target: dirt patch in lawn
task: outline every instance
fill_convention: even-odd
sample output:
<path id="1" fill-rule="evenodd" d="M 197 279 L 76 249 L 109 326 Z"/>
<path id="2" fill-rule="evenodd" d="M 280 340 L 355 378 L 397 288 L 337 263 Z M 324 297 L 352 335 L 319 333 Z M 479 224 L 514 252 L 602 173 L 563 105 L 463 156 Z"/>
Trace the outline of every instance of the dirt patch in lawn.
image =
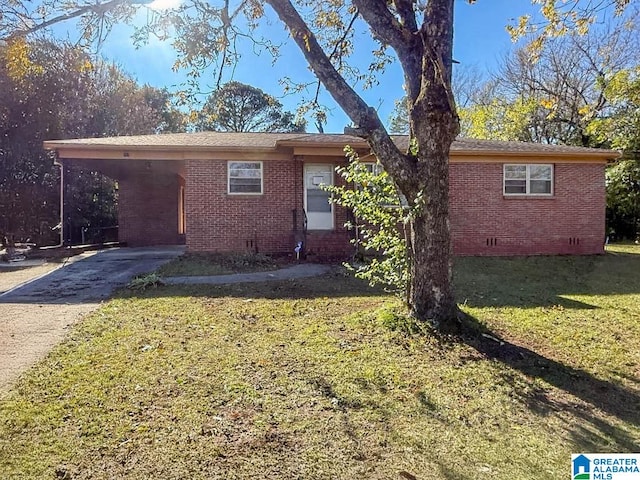
<path id="1" fill-rule="evenodd" d="M 8 388 L 27 367 L 42 359 L 51 348 L 62 340 L 71 325 L 75 324 L 83 315 L 96 308 L 97 304 L 71 305 L 32 304 L 18 303 L 0 304 L 0 376 L 0 392 Z M 43 276 L 60 267 L 60 263 L 34 262 L 25 261 L 0 266 L 0 295 L 20 285 Z"/>
<path id="2" fill-rule="evenodd" d="M 0 309 L 0 362 L 0 396 L 27 368 L 43 358 L 48 352 L 66 336 L 69 328 L 80 320 L 83 316 L 96 308 L 98 304 L 53 305 L 49 304 L 1 304 Z"/>

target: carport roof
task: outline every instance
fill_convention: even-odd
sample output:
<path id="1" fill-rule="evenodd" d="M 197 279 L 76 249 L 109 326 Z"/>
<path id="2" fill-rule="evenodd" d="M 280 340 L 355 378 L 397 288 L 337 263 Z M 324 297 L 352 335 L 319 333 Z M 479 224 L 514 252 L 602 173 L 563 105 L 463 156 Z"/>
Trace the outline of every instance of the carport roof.
<path id="1" fill-rule="evenodd" d="M 339 153 L 346 144 L 358 149 L 368 149 L 367 143 L 361 138 L 342 134 L 288 133 L 275 133 L 195 132 L 186 133 L 126 136 L 44 141 L 44 147 L 49 150 L 55 150 L 63 158 L 65 153 L 76 151 L 108 152 L 116 150 L 143 151 L 170 151 L 225 152 L 252 151 L 263 152 L 293 149 L 294 153 L 297 149 L 307 151 L 311 149 L 334 149 Z M 451 145 L 451 157 L 464 156 L 513 156 L 568 157 L 598 159 L 602 161 L 616 159 L 620 155 L 616 151 L 592 148 L 507 141 L 483 140 L 459 138 Z M 394 141 L 402 148 L 407 148 L 408 136 L 394 136 Z"/>

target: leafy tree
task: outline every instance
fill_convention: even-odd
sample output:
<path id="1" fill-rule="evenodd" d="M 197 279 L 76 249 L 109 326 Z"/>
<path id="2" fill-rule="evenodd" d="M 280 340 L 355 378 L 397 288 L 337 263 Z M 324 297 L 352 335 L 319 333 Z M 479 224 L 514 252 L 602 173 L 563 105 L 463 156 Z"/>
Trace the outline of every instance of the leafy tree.
<path id="1" fill-rule="evenodd" d="M 604 90 L 604 94 L 609 104 L 601 116 L 594 119 L 587 127 L 589 134 L 594 136 L 598 142 L 623 151 L 627 157 L 637 157 L 640 147 L 640 64 L 635 67 L 621 70 L 614 74 Z"/>
<path id="2" fill-rule="evenodd" d="M 407 255 L 408 231 L 407 227 L 411 212 L 404 207 L 396 185 L 379 164 L 374 165 L 361 163 L 355 151 L 347 149 L 349 160 L 347 166 L 338 167 L 337 171 L 347 183 L 340 185 L 327 186 L 326 189 L 333 193 L 333 202 L 349 209 L 353 212 L 354 220 L 346 225 L 358 233 L 352 242 L 372 258 L 365 263 L 346 264 L 348 268 L 355 271 L 356 276 L 366 280 L 372 285 L 381 284 L 404 296 L 408 292 L 409 272 L 409 264 Z"/>
<path id="3" fill-rule="evenodd" d="M 171 94 L 165 89 L 158 89 L 147 85 L 139 86 L 135 80 L 124 73 L 115 65 L 98 61 L 92 68 L 92 79 L 94 83 L 94 88 L 91 100 L 93 104 L 89 115 L 82 127 L 86 136 L 112 136 L 126 134 L 134 135 L 139 134 L 171 132 L 180 132 L 186 130 L 186 117 L 171 104 Z"/>
<path id="4" fill-rule="evenodd" d="M 640 66 L 635 68 L 623 70 L 617 73 L 608 85 L 605 93 L 609 102 L 609 107 L 603 116 L 594 120 L 589 126 L 589 132 L 604 144 L 623 151 L 623 159 L 607 168 L 606 184 L 607 188 L 607 219 L 609 232 L 617 239 L 626 238 L 640 240 Z"/>
<path id="5" fill-rule="evenodd" d="M 241 16 L 245 17 L 251 30 L 264 15 L 264 4 L 270 5 L 285 26 L 317 78 L 350 118 L 355 127 L 347 131 L 367 140 L 372 150 L 408 201 L 412 213 L 409 219 L 409 260 L 408 301 L 412 315 L 444 331 L 456 330 L 460 326 L 452 286 L 451 244 L 448 213 L 448 157 L 451 144 L 459 131 L 459 121 L 451 86 L 454 0 L 428 0 L 420 3 L 410 0 L 344 0 L 312 2 L 305 0 L 245 0 L 233 4 L 229 1 L 217 3 L 187 2 L 175 11 L 153 17 L 150 27 L 162 38 L 174 33 L 173 44 L 180 56 L 178 66 L 191 67 L 195 77 L 203 67 L 216 63 L 221 69 L 238 60 L 237 42 L 246 35 L 239 27 Z M 401 149 L 393 141 L 376 112 L 354 89 L 360 85 L 366 86 L 375 81 L 375 75 L 393 61 L 397 61 L 404 72 L 404 85 L 395 86 L 397 92 L 404 88 L 408 98 L 407 111 L 413 150 Z M 534 0 L 542 5 L 541 11 L 546 23 L 536 44 L 542 46 L 544 38 L 561 34 L 570 28 L 587 29 L 596 9 L 613 4 L 621 10 L 628 4 L 628 0 L 558 2 Z M 366 28 L 378 46 L 371 54 L 371 63 L 364 74 L 350 59 L 359 46 L 354 42 L 355 32 L 361 33 Z M 511 29 L 514 35 L 523 35 L 532 24 L 526 17 Z M 98 4 L 87 12 L 87 22 L 105 15 Z M 277 47 L 262 39 L 255 42 L 277 52 Z M 32 31 L 47 24 L 43 22 L 28 30 Z"/>
<path id="6" fill-rule="evenodd" d="M 608 114 L 611 99 L 609 85 L 615 82 L 620 72 L 638 63 L 639 38 L 635 30 L 628 26 L 633 19 L 625 18 L 609 26 L 591 30 L 587 35 L 572 34 L 548 40 L 533 57 L 529 48 L 521 48 L 507 57 L 493 79 L 484 86 L 487 93 L 484 98 L 461 110 L 461 116 L 466 129 L 466 134 L 473 137 L 593 146 L 600 144 L 590 126 L 595 119 Z"/>
<path id="7" fill-rule="evenodd" d="M 196 128 L 201 131 L 246 132 L 305 132 L 306 122 L 302 120 L 296 120 L 293 113 L 284 111 L 282 105 L 278 100 L 255 87 L 234 81 L 225 84 L 209 96 L 203 108 L 199 113 L 199 117 Z"/>
<path id="8" fill-rule="evenodd" d="M 318 78 L 356 126 L 350 132 L 366 139 L 377 157 L 407 200 L 410 208 L 408 245 L 409 271 L 408 301 L 412 315 L 444 331 L 458 329 L 457 312 L 451 282 L 451 245 L 448 216 L 448 159 L 450 146 L 459 131 L 459 123 L 451 86 L 453 34 L 453 0 L 431 0 L 426 3 L 400 0 L 390 2 L 353 0 L 350 7 L 339 2 L 338 8 L 331 8 L 329 2 L 324 2 L 308 22 L 299 14 L 306 11 L 287 0 L 267 0 L 283 22 Z M 335 50 L 354 47 L 344 39 L 349 38 L 350 16 L 363 20 L 384 51 L 388 45 L 403 69 L 412 148 L 403 151 L 393 142 L 373 108 L 367 105 L 347 81 L 341 69 L 346 55 L 338 55 L 338 60 L 332 64 Z M 553 28 L 581 17 L 574 11 L 557 10 L 555 2 L 546 2 L 544 12 Z M 334 13 L 324 22 L 323 7 Z M 321 42 L 327 37 L 333 41 L 323 47 Z M 337 34 L 327 36 L 326 28 Z"/>
<path id="9" fill-rule="evenodd" d="M 102 64 L 78 48 L 45 41 L 31 42 L 15 39 L 0 48 L 0 145 L 0 237 L 18 240 L 29 239 L 39 244 L 56 242 L 57 234 L 51 229 L 59 223 L 59 170 L 42 148 L 42 140 L 123 134 L 153 133 L 169 126 L 166 115 L 175 115 L 168 103 L 169 94 L 165 91 L 139 86 L 115 67 Z M 116 224 L 116 193 L 113 182 L 94 172 L 73 170 L 65 176 L 67 204 L 67 226 L 79 239 L 81 226 L 101 227 Z"/>
<path id="10" fill-rule="evenodd" d="M 460 115 L 463 135 L 467 137 L 509 141 L 539 142 L 539 138 L 535 138 L 536 125 L 540 119 L 539 113 L 540 107 L 537 101 L 533 99 L 519 98 L 508 100 L 503 97 L 496 97 L 460 110 Z M 544 124 L 544 116 L 541 120 Z"/>
<path id="11" fill-rule="evenodd" d="M 22 41 L 15 41 L 3 47 L 0 52 L 4 61 L 0 63 L 0 90 L 2 110 L 0 121 L 0 234 L 9 239 L 30 239 L 39 243 L 52 239 L 51 227 L 55 226 L 59 220 L 55 213 L 58 203 L 58 172 L 42 148 L 42 139 L 65 135 L 65 125 L 83 116 L 85 110 L 79 99 L 87 91 L 90 73 L 83 69 L 84 57 L 71 49 L 63 55 L 60 50 L 49 44 L 44 44 L 41 49 L 34 49 L 32 45 Z M 51 64 L 45 64 L 40 61 L 50 59 Z"/>
<path id="12" fill-rule="evenodd" d="M 626 238 L 640 240 L 640 161 L 627 159 L 622 160 L 608 168 L 606 173 L 607 195 L 607 211 L 608 233 L 616 239 Z"/>

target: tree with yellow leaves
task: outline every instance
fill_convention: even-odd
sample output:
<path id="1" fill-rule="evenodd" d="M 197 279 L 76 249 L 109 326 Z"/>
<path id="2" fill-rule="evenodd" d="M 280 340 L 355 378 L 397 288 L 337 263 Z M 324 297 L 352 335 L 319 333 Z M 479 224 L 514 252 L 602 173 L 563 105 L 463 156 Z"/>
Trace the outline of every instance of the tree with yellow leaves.
<path id="1" fill-rule="evenodd" d="M 239 60 L 236 41 L 243 36 L 253 38 L 255 28 L 266 15 L 265 6 L 271 7 L 319 81 L 350 118 L 354 126 L 346 132 L 364 138 L 410 205 L 412 214 L 408 221 L 408 307 L 413 316 L 441 331 L 458 331 L 461 325 L 452 285 L 451 238 L 449 228 L 448 160 L 450 147 L 460 128 L 454 95 L 451 87 L 454 13 L 454 0 L 236 0 L 186 0 L 178 9 L 153 17 L 150 25 L 139 34 L 153 33 L 162 38 L 172 38 L 179 55 L 178 66 L 190 66 L 195 76 L 204 67 L 214 64 L 224 69 Z M 366 85 L 391 62 L 399 63 L 404 73 L 403 82 L 386 88 L 407 94 L 407 109 L 412 150 L 402 150 L 395 144 L 374 108 L 366 103 L 355 85 Z M 609 0 L 605 2 L 532 0 L 540 6 L 544 23 L 533 45 L 542 45 L 543 39 L 588 26 L 600 8 L 608 6 L 622 10 L 630 0 Z M 351 62 L 358 47 L 355 37 L 355 32 L 367 32 L 378 46 L 369 56 L 369 68 L 363 73 Z M 107 12 L 134 5 L 126 1 L 113 0 L 102 5 L 115 7 L 102 9 L 100 4 L 92 3 L 86 12 L 86 22 L 110 19 Z M 521 35 L 537 25 L 524 17 L 513 30 L 513 35 Z M 278 49 L 266 39 L 257 39 L 256 43 L 273 52 Z"/>

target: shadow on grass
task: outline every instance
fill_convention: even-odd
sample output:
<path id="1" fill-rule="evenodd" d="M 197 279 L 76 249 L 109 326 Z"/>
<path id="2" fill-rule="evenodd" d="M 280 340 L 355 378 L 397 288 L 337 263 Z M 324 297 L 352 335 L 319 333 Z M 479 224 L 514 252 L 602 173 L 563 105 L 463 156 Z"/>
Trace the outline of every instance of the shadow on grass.
<path id="1" fill-rule="evenodd" d="M 175 285 L 162 286 L 147 290 L 141 294 L 124 288 L 117 291 L 117 296 L 127 298 L 141 296 L 145 298 L 154 297 L 207 297 L 211 298 L 230 297 L 275 300 L 295 300 L 321 298 L 366 297 L 375 297 L 388 295 L 383 288 L 372 287 L 366 282 L 355 278 L 350 274 L 337 268 L 331 273 L 316 277 L 304 278 L 293 280 L 281 280 L 246 283 L 211 285 L 203 284 L 187 285 Z"/>
<path id="2" fill-rule="evenodd" d="M 464 333 L 458 339 L 482 354 L 485 358 L 497 361 L 531 378 L 539 379 L 582 401 L 578 402 L 564 398 L 559 400 L 550 398 L 543 389 L 535 389 L 527 393 L 521 393 L 520 400 L 530 409 L 537 414 L 544 415 L 554 411 L 569 410 L 574 415 L 584 420 L 584 426 L 570 432 L 572 436 L 585 452 L 591 449 L 600 449 L 611 441 L 596 440 L 605 435 L 615 442 L 616 446 L 629 451 L 637 451 L 637 438 L 633 438 L 626 431 L 607 422 L 597 415 L 596 410 L 634 426 L 640 426 L 640 394 L 616 383 L 600 379 L 587 372 L 545 357 L 530 349 L 510 342 L 489 331 L 471 316 L 463 314 L 462 322 Z M 513 385 L 518 385 L 516 377 L 505 373 L 504 380 Z M 587 426 L 592 426 L 595 430 L 590 430 Z"/>
<path id="3" fill-rule="evenodd" d="M 563 297 L 567 295 L 609 295 L 640 294 L 640 281 L 637 273 L 640 269 L 640 255 L 623 253 L 609 253 L 598 256 L 547 256 L 525 257 L 459 257 L 455 259 L 455 281 L 458 301 L 471 307 L 542 307 L 559 306 L 570 309 L 596 309 L 594 305 Z"/>
<path id="4" fill-rule="evenodd" d="M 640 294 L 640 282 L 636 273 L 640 270 L 640 255 L 615 253 L 598 256 L 477 257 L 459 257 L 455 259 L 455 286 L 459 302 L 473 308 L 496 307 L 557 307 L 586 310 L 599 308 L 595 305 L 564 297 L 568 295 L 607 295 Z M 372 296 L 385 295 L 383 288 L 372 289 L 366 282 L 357 280 L 337 267 L 331 274 L 305 279 L 225 285 L 177 285 L 160 288 L 143 295 L 164 296 L 235 296 L 243 298 L 294 299 L 325 297 Z M 121 291 L 119 295 L 132 296 Z"/>

